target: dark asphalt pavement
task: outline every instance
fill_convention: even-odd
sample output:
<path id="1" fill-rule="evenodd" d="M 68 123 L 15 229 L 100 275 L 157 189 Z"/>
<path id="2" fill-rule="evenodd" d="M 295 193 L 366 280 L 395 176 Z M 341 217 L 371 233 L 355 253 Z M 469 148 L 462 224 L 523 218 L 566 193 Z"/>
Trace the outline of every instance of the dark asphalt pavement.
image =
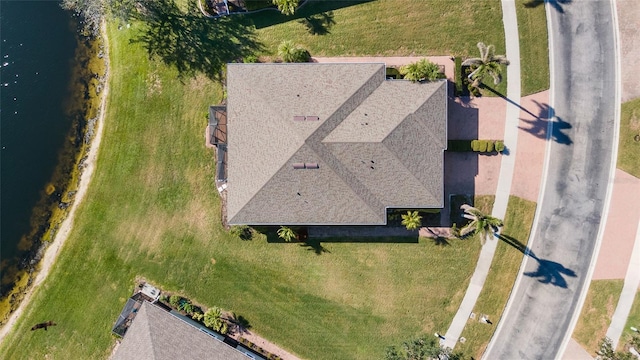
<path id="1" fill-rule="evenodd" d="M 553 37 L 554 85 L 552 101 L 556 117 L 551 135 L 550 159 L 547 178 L 531 252 L 520 280 L 516 286 L 506 313 L 485 355 L 484 359 L 552 359 L 557 358 L 563 341 L 568 335 L 569 327 L 586 280 L 603 214 L 613 150 L 616 99 L 614 31 L 611 2 L 606 0 L 560 0 L 550 2 Z"/>

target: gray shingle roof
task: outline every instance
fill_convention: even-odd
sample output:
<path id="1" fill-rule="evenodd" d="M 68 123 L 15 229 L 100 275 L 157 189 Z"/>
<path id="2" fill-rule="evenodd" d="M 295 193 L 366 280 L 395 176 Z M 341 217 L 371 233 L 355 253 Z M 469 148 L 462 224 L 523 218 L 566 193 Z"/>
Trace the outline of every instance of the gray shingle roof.
<path id="1" fill-rule="evenodd" d="M 197 359 L 220 360 L 247 360 L 246 356 L 227 345 L 202 332 L 165 311 L 145 301 L 142 305 L 121 343 L 111 359 L 116 360 L 156 360 Z"/>
<path id="2" fill-rule="evenodd" d="M 446 147 L 447 82 L 415 83 L 399 80 L 385 80 L 385 64 L 352 64 L 229 64 L 227 69 L 228 171 L 227 217 L 230 224 L 341 224 L 385 224 L 387 207 L 434 208 L 443 207 L 443 153 Z M 293 163 L 318 163 L 319 169 L 294 169 Z M 301 121 L 297 116 L 317 116 L 319 120 Z"/>

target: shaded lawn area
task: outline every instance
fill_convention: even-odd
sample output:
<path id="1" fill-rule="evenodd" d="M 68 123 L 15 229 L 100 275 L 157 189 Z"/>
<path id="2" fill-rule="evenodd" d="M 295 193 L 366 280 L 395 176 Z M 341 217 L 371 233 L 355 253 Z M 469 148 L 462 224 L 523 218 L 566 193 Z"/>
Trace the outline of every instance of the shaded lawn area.
<path id="1" fill-rule="evenodd" d="M 159 60 L 149 61 L 146 52 L 137 44 L 128 43 L 139 27 L 119 30 L 112 23 L 109 27 L 111 58 L 110 93 L 105 132 L 94 178 L 85 201 L 78 210 L 73 231 L 49 277 L 35 294 L 30 305 L 0 348 L 0 358 L 11 359 L 41 358 L 71 358 L 86 359 L 107 358 L 115 341 L 110 330 L 139 276 L 166 290 L 180 293 L 198 303 L 234 311 L 246 318 L 257 333 L 304 358 L 317 359 L 367 359 L 383 357 L 385 347 L 417 335 L 446 330 L 464 294 L 479 254 L 478 241 L 454 243 L 442 248 L 422 238 L 418 243 L 322 243 L 329 252 L 318 255 L 296 244 L 269 244 L 264 237 L 246 242 L 228 235 L 220 226 L 219 200 L 214 183 L 213 153 L 205 148 L 203 136 L 207 106 L 222 99 L 222 87 L 203 76 L 178 80 L 176 71 L 168 68 Z M 58 325 L 46 331 L 28 331 L 35 323 L 54 320 Z"/>
<path id="2" fill-rule="evenodd" d="M 521 87 L 522 97 L 545 90 L 549 88 L 549 55 L 547 26 L 545 8 L 543 3 L 538 6 L 525 6 L 525 4 L 531 4 L 531 0 L 516 0 L 516 5 L 519 33 L 521 65 Z"/>
<path id="3" fill-rule="evenodd" d="M 587 296 L 573 334 L 573 338 L 585 348 L 591 355 L 595 356 L 599 341 L 605 337 L 620 296 L 623 286 L 625 280 L 593 280 L 590 285 Z"/>
<path id="4" fill-rule="evenodd" d="M 379 0 L 368 2 L 353 1 L 351 6 L 344 6 L 345 1 L 312 1 L 306 5 L 294 16 L 287 18 L 271 11 L 262 12 L 248 16 L 257 25 L 259 38 L 265 44 L 266 55 L 276 55 L 279 42 L 287 39 L 303 46 L 314 56 L 350 56 L 375 55 L 384 56 L 441 55 L 478 56 L 476 45 L 478 41 L 496 45 L 496 53 L 504 54 L 505 49 L 502 20 L 501 2 L 484 0 L 453 2 L 449 0 Z M 318 15 L 327 14 L 331 19 L 324 35 L 317 35 L 313 33 L 304 18 Z M 340 7 L 330 5 L 337 2 Z"/>
<path id="5" fill-rule="evenodd" d="M 465 343 L 458 343 L 456 350 L 462 351 L 467 355 L 478 359 L 481 358 L 500 319 L 514 283 L 523 258 L 523 250 L 528 241 L 536 207 L 536 203 L 513 196 L 510 196 L 508 204 L 508 212 L 504 221 L 504 226 L 501 233 L 506 240 L 500 240 L 486 281 L 473 311 L 477 314 L 477 319 L 469 319 L 461 335 L 467 339 Z M 478 322 L 481 314 L 486 314 L 493 323 L 493 325 Z"/>
<path id="6" fill-rule="evenodd" d="M 640 161 L 638 160 L 640 156 L 640 98 L 623 103 L 621 107 L 620 136 L 617 167 L 640 179 Z M 637 135 L 638 140 L 634 139 Z"/>

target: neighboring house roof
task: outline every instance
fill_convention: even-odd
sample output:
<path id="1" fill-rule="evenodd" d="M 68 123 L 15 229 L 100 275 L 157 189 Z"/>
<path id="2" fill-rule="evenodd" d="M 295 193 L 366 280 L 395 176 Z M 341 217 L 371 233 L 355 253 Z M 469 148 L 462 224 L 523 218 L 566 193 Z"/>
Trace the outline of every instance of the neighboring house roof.
<path id="1" fill-rule="evenodd" d="M 316 224 L 355 225 L 386 224 L 386 208 L 440 208 L 444 204 L 443 153 L 446 148 L 447 82 L 415 83 L 402 80 L 386 80 L 384 64 L 351 63 L 347 64 L 229 64 L 227 68 L 228 191 L 227 198 L 227 216 L 229 224 L 311 225 Z M 304 163 L 318 165 L 299 169 Z"/>
<path id="2" fill-rule="evenodd" d="M 139 310 L 125 336 L 111 359 L 116 360 L 140 360 L 145 359 L 154 360 L 197 359 L 220 360 L 247 360 L 246 356 L 224 343 L 210 336 L 172 315 L 166 311 L 144 301 Z"/>

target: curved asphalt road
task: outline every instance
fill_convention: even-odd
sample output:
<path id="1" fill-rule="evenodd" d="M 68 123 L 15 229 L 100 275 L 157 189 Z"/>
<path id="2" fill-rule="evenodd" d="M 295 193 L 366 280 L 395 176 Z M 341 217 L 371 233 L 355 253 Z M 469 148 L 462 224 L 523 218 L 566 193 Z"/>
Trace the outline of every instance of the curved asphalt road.
<path id="1" fill-rule="evenodd" d="M 550 2 L 552 37 L 554 75 L 553 102 L 556 117 L 549 137 L 550 145 L 548 173 L 530 254 L 515 286 L 505 314 L 484 356 L 485 359 L 552 359 L 558 357 L 565 338 L 572 327 L 571 322 L 587 279 L 605 204 L 614 145 L 616 96 L 616 59 L 612 7 L 608 0 L 584 0 L 562 1 Z"/>

